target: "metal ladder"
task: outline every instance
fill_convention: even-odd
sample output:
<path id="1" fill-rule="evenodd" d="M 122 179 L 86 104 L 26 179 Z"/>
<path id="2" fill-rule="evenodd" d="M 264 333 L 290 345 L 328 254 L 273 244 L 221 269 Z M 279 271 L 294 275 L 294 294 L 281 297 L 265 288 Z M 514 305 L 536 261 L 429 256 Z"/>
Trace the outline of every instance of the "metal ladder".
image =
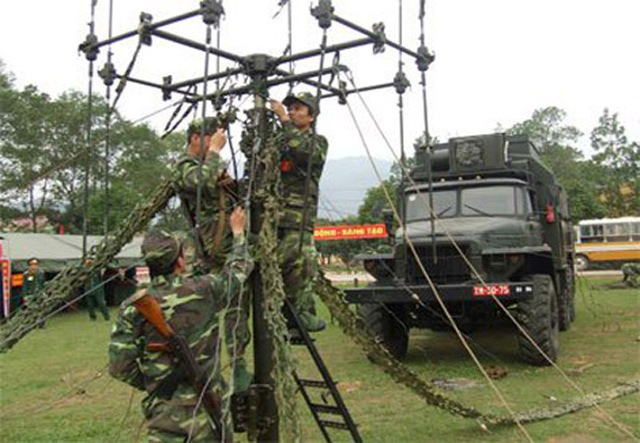
<path id="1" fill-rule="evenodd" d="M 332 442 L 329 432 L 329 428 L 349 431 L 354 442 L 359 443 L 363 441 L 351 416 L 336 386 L 309 333 L 302 324 L 290 301 L 285 300 L 285 315 L 289 321 L 291 336 L 291 344 L 305 346 L 323 380 L 312 380 L 299 377 L 295 370 L 293 374 L 299 389 L 308 406 L 326 441 Z M 328 400 L 333 399 L 332 405 Z M 331 396 L 326 395 L 327 391 Z"/>

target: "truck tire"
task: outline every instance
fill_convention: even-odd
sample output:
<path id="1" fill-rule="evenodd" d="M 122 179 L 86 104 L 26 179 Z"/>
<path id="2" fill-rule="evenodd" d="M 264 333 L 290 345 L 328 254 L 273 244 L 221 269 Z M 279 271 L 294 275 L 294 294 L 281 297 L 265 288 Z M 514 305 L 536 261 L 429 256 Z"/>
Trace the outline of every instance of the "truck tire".
<path id="1" fill-rule="evenodd" d="M 588 269 L 589 265 L 589 260 L 586 256 L 582 255 L 576 255 L 575 262 L 575 267 L 577 271 L 584 271 Z"/>
<path id="2" fill-rule="evenodd" d="M 534 274 L 524 279 L 527 281 L 531 281 L 533 285 L 533 296 L 518 303 L 517 315 L 520 325 L 550 359 L 555 362 L 557 358 L 559 345 L 559 325 L 558 304 L 553 282 L 550 276 L 542 274 Z M 546 366 L 551 364 L 519 329 L 518 336 L 519 349 L 521 356 L 526 362 L 536 366 Z"/>
<path id="3" fill-rule="evenodd" d="M 383 304 L 377 303 L 367 303 L 358 305 L 358 316 L 362 321 L 366 329 L 371 333 L 375 340 L 385 346 L 394 357 L 398 359 L 402 359 L 407 356 L 408 345 L 409 329 L 404 320 L 404 315 Z"/>
<path id="4" fill-rule="evenodd" d="M 559 331 L 566 331 L 570 329 L 571 325 L 575 318 L 575 289 L 573 276 L 574 274 L 572 269 L 568 269 L 565 276 L 564 292 L 559 301 Z"/>

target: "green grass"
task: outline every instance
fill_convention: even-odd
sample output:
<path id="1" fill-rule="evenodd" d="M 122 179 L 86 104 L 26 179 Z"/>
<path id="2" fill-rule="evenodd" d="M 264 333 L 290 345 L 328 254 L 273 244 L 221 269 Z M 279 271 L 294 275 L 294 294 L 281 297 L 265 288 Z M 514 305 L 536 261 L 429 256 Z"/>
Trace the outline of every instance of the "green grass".
<path id="1" fill-rule="evenodd" d="M 46 329 L 34 331 L 0 359 L 0 404 L 1 442 L 127 442 L 142 441 L 140 402 L 142 396 L 106 374 L 109 323 L 102 321 L 90 322 L 85 311 L 63 314 L 48 322 Z M 498 442 L 527 441 L 515 427 L 493 429 L 487 434 L 472 420 L 458 418 L 424 403 L 409 390 L 397 384 L 365 358 L 364 354 L 333 324 L 326 331 L 316 335 L 316 342 L 334 378 L 340 382 L 343 397 L 365 440 L 369 442 L 430 441 L 458 442 L 485 441 Z M 587 392 L 613 387 L 620 382 L 640 376 L 640 291 L 602 289 L 597 286 L 605 282 L 581 280 L 578 285 L 578 318 L 570 331 L 562 333 L 559 366 L 568 371 L 582 368 L 584 373 L 570 377 Z M 509 374 L 495 383 L 515 411 L 557 404 L 550 397 L 566 401 L 579 395 L 553 368 L 531 368 L 519 362 L 514 335 L 508 331 L 493 330 L 472 335 L 474 349 L 485 366 L 501 366 Z M 489 413 L 504 414 L 505 409 L 453 335 L 416 330 L 412 332 L 407 364 L 427 380 L 438 378 L 462 378 L 476 380 L 480 385 L 474 389 L 445 392 L 451 397 Z M 597 410 L 589 409 L 553 420 L 526 425 L 526 430 L 535 442 L 630 441 L 629 437 L 619 431 Z M 637 394 L 603 404 L 604 411 L 640 438 L 640 405 Z M 324 441 L 301 399 L 299 403 L 303 419 L 303 441 Z M 312 367 L 303 349 L 296 347 L 300 376 L 313 376 Z M 349 441 L 347 432 L 333 432 L 336 441 Z"/>

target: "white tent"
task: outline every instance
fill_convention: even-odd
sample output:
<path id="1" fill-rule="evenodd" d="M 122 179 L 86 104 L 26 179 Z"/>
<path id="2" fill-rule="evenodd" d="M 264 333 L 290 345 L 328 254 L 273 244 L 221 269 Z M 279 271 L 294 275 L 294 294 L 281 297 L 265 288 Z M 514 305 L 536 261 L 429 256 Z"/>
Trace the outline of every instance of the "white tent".
<path id="1" fill-rule="evenodd" d="M 40 268 L 46 272 L 59 272 L 64 266 L 81 264 L 82 256 L 83 237 L 79 235 L 59 235 L 39 233 L 0 233 L 2 239 L 4 257 L 10 259 L 14 270 L 26 270 L 28 258 L 37 257 L 40 261 Z M 131 265 L 136 263 L 143 264 L 140 248 L 142 237 L 137 237 L 127 244 L 114 259 L 111 264 L 118 267 Z M 87 250 L 103 241 L 103 236 L 87 236 Z"/>

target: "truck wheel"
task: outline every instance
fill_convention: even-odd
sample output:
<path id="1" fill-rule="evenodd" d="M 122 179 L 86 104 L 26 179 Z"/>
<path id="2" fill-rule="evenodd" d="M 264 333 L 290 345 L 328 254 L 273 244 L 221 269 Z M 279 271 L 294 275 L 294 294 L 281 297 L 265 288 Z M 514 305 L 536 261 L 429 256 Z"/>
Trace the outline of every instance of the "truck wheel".
<path id="1" fill-rule="evenodd" d="M 358 304 L 358 316 L 362 321 L 366 329 L 372 334 L 376 341 L 384 345 L 395 358 L 402 359 L 406 356 L 408 348 L 408 337 L 409 329 L 405 321 L 403 313 L 400 313 L 383 304 L 376 303 Z"/>
<path id="2" fill-rule="evenodd" d="M 582 255 L 577 255 L 575 259 L 575 267 L 577 271 L 584 271 L 588 269 L 589 265 L 589 260 L 586 256 Z"/>
<path id="3" fill-rule="evenodd" d="M 524 280 L 531 281 L 533 285 L 533 295 L 528 299 L 518 302 L 517 317 L 522 327 L 538 346 L 554 363 L 557 359 L 559 344 L 559 325 L 558 304 L 553 282 L 550 276 L 542 274 L 534 274 Z M 546 366 L 551 364 L 538 350 L 520 330 L 518 330 L 518 338 L 520 354 L 525 361 L 535 366 Z"/>
<path id="4" fill-rule="evenodd" d="M 575 318 L 575 298 L 574 275 L 573 271 L 570 268 L 565 275 L 565 288 L 559 304 L 559 331 L 566 331 L 570 329 L 571 325 Z"/>

